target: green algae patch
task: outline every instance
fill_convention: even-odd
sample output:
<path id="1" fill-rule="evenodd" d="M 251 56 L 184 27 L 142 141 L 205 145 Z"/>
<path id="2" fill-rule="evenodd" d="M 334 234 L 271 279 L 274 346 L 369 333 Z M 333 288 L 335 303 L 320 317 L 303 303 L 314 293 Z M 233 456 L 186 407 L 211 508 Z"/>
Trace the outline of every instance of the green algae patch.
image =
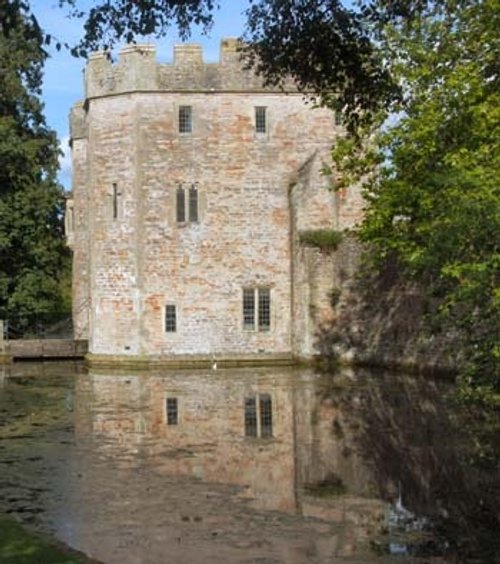
<path id="1" fill-rule="evenodd" d="M 3 564 L 38 564 L 42 563 L 59 564 L 79 564 L 92 562 L 83 555 L 76 552 L 53 541 L 48 540 L 37 534 L 26 530 L 23 526 L 13 519 L 5 516 L 0 516 L 0 562 Z"/>

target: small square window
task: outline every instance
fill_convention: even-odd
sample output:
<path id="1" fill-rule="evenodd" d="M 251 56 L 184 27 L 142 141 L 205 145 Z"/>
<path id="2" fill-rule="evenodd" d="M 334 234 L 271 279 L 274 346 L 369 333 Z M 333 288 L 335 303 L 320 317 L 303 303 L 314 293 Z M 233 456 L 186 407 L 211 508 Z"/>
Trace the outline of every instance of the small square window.
<path id="1" fill-rule="evenodd" d="M 257 134 L 265 134 L 267 131 L 266 107 L 255 107 L 255 130 Z"/>
<path id="2" fill-rule="evenodd" d="M 192 106 L 179 106 L 179 133 L 192 133 Z"/>
<path id="3" fill-rule="evenodd" d="M 165 310 L 165 332 L 176 332 L 176 306 L 171 304 L 167 304 Z"/>
<path id="4" fill-rule="evenodd" d="M 178 425 L 178 402 L 177 398 L 170 397 L 166 399 L 166 416 L 168 425 Z"/>

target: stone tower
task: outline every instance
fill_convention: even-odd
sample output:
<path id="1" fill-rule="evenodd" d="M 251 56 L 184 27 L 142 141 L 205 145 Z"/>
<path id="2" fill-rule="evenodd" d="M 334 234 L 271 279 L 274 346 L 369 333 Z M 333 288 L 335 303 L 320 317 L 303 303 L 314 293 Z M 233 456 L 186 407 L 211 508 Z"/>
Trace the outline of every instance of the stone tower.
<path id="1" fill-rule="evenodd" d="M 123 48 L 115 65 L 102 53 L 92 54 L 85 70 L 85 100 L 72 107 L 71 134 L 73 169 L 72 233 L 68 237 L 74 252 L 74 318 L 77 337 L 89 339 L 89 360 L 96 362 L 222 362 L 289 361 L 292 357 L 313 355 L 317 310 L 327 309 L 328 275 L 310 271 L 310 261 L 298 241 L 298 233 L 304 229 L 349 227 L 360 216 L 360 197 L 356 189 L 341 196 L 328 190 L 328 178 L 320 174 L 339 129 L 330 110 L 314 108 L 291 86 L 285 91 L 263 87 L 262 80 L 241 66 L 235 40 L 222 40 L 220 62 L 205 64 L 200 45 L 176 45 L 173 64 L 157 64 L 152 45 L 136 45 Z"/>

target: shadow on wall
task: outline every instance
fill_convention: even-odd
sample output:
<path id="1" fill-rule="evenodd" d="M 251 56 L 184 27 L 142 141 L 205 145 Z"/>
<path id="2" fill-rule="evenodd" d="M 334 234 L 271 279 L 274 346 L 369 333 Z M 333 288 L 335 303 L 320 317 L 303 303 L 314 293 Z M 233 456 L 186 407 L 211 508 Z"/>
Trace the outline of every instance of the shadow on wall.
<path id="1" fill-rule="evenodd" d="M 439 300 L 427 297 L 423 289 L 402 280 L 396 267 L 392 264 L 386 266 L 384 271 L 379 273 L 370 272 L 362 261 L 362 247 L 352 236 L 343 241 L 333 255 L 334 271 L 334 282 L 330 297 L 333 314 L 329 320 L 321 325 L 316 334 L 316 347 L 322 357 L 338 360 L 345 360 L 374 366 L 401 367 L 417 372 L 423 371 L 428 372 L 439 371 L 454 372 L 460 360 L 460 336 L 451 328 L 431 324 L 430 314 L 435 313 L 439 305 Z"/>

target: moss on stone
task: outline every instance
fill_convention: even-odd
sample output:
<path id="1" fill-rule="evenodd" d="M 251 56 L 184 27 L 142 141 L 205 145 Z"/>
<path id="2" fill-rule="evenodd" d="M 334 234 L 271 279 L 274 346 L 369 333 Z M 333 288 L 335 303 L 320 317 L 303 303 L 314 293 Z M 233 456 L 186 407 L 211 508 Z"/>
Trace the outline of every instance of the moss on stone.
<path id="1" fill-rule="evenodd" d="M 342 233 L 338 231 L 330 229 L 319 229 L 315 230 L 307 230 L 299 232 L 299 241 L 303 244 L 316 247 L 322 250 L 326 250 L 331 251 L 336 250 L 342 239 Z"/>

